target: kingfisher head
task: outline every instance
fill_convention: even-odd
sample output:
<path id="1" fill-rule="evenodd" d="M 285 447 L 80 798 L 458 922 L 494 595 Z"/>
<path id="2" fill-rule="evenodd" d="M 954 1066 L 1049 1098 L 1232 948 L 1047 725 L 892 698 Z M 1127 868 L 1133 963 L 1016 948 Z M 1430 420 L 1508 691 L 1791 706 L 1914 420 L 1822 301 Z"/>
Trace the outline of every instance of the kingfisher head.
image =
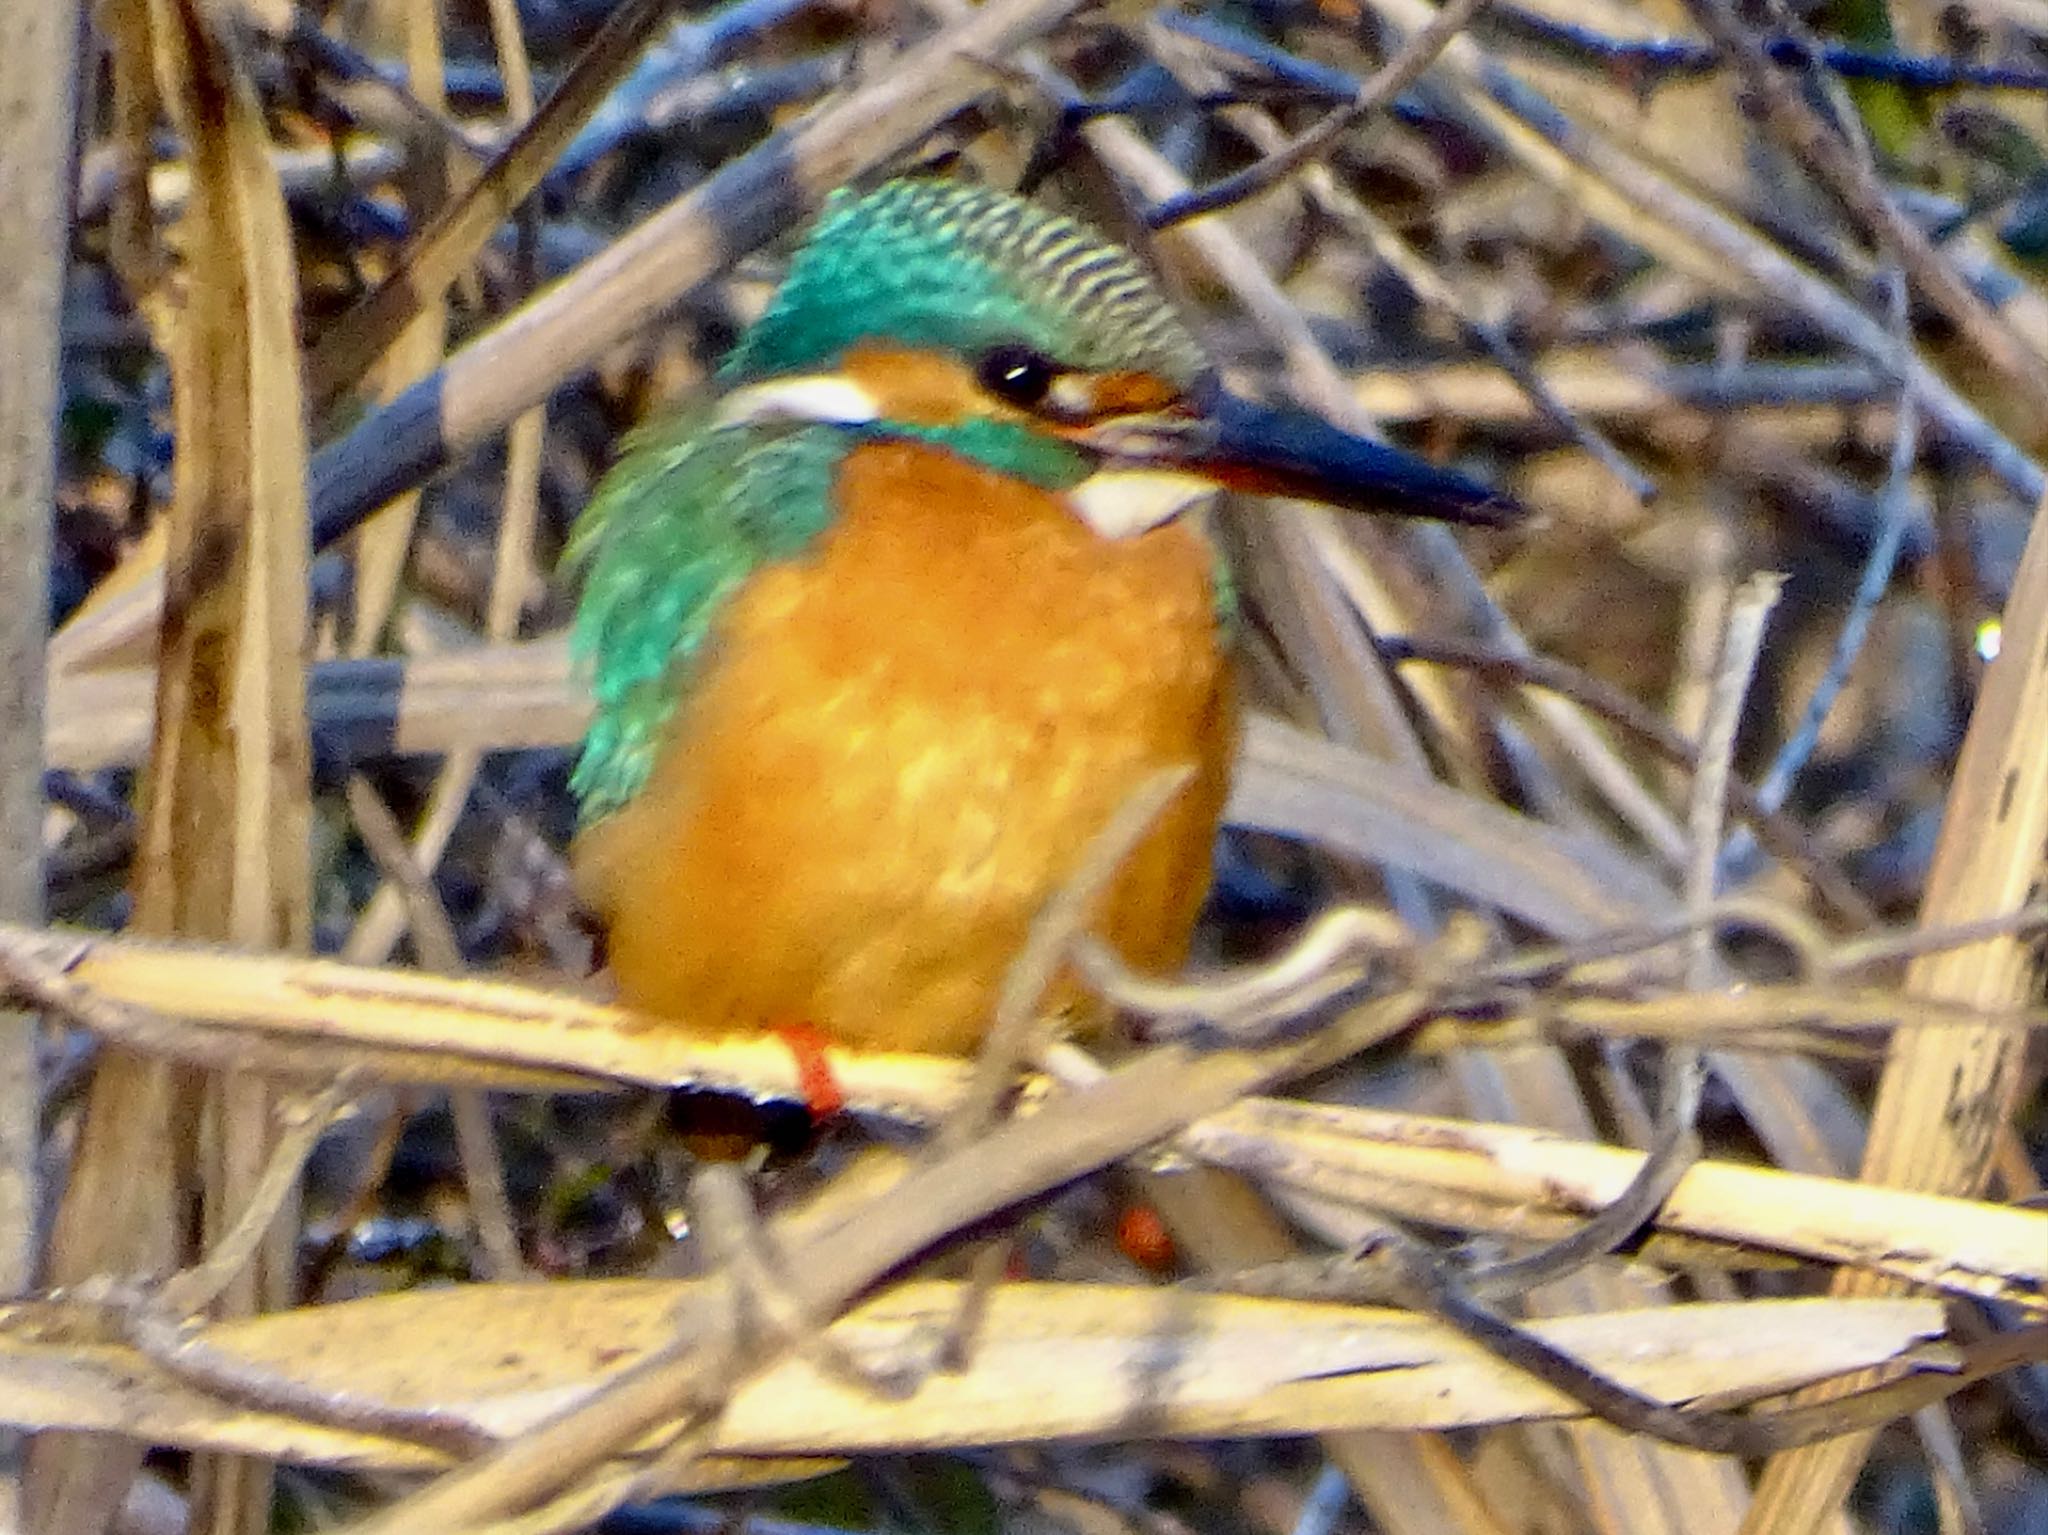
<path id="1" fill-rule="evenodd" d="M 928 440 L 1067 495 L 1077 512 L 1107 537 L 1140 534 L 1223 487 L 1318 500 L 1335 506 L 1493 524 L 1515 515 L 1513 502 L 1473 480 L 1336 428 L 1303 411 L 1253 402 L 1223 389 L 1188 329 L 1132 256 L 1080 223 L 988 187 L 902 179 L 865 194 L 836 193 L 796 255 L 782 287 L 727 361 L 717 425 L 827 423 L 863 435 L 903 435 Z"/>

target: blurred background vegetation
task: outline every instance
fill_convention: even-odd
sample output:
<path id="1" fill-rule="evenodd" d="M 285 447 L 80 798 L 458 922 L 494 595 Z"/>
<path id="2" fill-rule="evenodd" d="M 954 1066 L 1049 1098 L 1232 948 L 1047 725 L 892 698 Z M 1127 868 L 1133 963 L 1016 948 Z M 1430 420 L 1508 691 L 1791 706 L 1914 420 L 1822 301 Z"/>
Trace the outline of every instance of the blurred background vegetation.
<path id="1" fill-rule="evenodd" d="M 1752 571 L 1784 572 L 1734 759 L 1776 837 L 1731 836 L 1720 879 L 1842 939 L 1922 913 L 1966 727 L 2021 572 L 2048 443 L 2048 9 L 2042 0 L 1503 0 L 1455 6 L 1424 50 L 1425 0 L 1203 0 L 1026 6 L 963 59 L 914 53 L 971 13 L 943 0 L 735 0 L 721 8 L 589 0 L 102 0 L 84 31 L 61 318 L 40 839 L 49 919 L 601 989 L 597 951 L 566 880 L 567 769 L 583 706 L 561 638 L 576 595 L 556 564 L 579 509 L 634 427 L 697 396 L 825 189 L 910 169 L 1024 186 L 1145 251 L 1230 376 L 1499 483 L 1541 517 L 1528 532 L 1470 537 L 1228 507 L 1222 526 L 1247 603 L 1241 654 L 1255 705 L 1417 778 L 1546 824 L 1626 920 L 1638 879 L 1678 910 L 1689 773 L 1731 600 Z M 1450 1443 L 1477 1501 L 1404 1517 L 1350 1455 L 1314 1440 L 1054 1446 L 866 1459 L 818 1481 L 613 1515 L 610 1530 L 1732 1531 L 1749 1497 L 1739 1472 L 1698 1489 L 1654 1459 L 1629 1484 L 1557 1430 L 1463 1435 Z M 686 1230 L 687 1153 L 662 1095 L 494 1094 L 482 1107 L 503 1167 L 501 1208 L 479 1219 L 446 1094 L 379 1088 L 315 1155 L 294 1242 L 261 1289 L 303 1303 L 504 1274 L 571 1277 L 644 1273 Z M 2013 1369 L 1878 1439 L 1842 1515 L 1744 1529 L 2048 1531 L 2048 1372 Z M 1315 1096 L 1641 1142 L 1656 1052 L 1618 1035 L 1531 1046 L 1392 1047 L 1316 1086 Z M 1207 928 L 1213 958 L 1258 956 L 1333 899 L 1388 904 L 1423 935 L 1474 884 L 1536 879 L 1503 844 L 1493 876 L 1458 872 L 1471 848 L 1378 849 L 1371 828 L 1303 838 L 1241 801 Z M 1713 1081 L 1700 1120 L 1713 1155 L 1854 1175 L 1884 1057 L 1867 1029 Z M 2039 1198 L 2048 1156 L 2040 1052 L 2009 1032 L 1962 1068 L 1994 1078 L 2000 1122 L 1930 1158 L 1927 1186 L 2017 1203 Z M 1033 1273 L 1140 1282 L 1194 1261 L 1117 1240 L 1129 1189 L 1115 1182 L 1068 1195 L 1035 1230 Z M 159 1234 L 125 1255 L 54 1227 L 45 1278 L 149 1267 L 186 1239 L 163 1168 L 124 1180 L 154 1220 L 89 1206 L 73 1227 Z M 83 1104 L 98 1046 L 52 1033 L 29 1115 L 45 1186 L 95 1151 Z M 152 1456 L 128 1505 L 133 1528 L 233 1527 L 232 1496 L 199 1492 L 183 1456 Z M 286 1467 L 274 1488 L 278 1528 L 327 1528 L 381 1501 L 376 1479 Z M 1786 946 L 1766 934 L 1722 945 L 1723 982 L 1786 980 Z M 1818 1271 L 1692 1284 L 1684 1293 L 1821 1293 Z M 250 528 L 227 580 L 207 566 L 208 526 Z M 1936 920 L 1993 914 L 1962 882 Z M 814 1171 L 795 1157 L 769 1172 L 770 1200 Z M 1540 912 L 1510 907 L 1502 932 L 1544 934 Z"/>

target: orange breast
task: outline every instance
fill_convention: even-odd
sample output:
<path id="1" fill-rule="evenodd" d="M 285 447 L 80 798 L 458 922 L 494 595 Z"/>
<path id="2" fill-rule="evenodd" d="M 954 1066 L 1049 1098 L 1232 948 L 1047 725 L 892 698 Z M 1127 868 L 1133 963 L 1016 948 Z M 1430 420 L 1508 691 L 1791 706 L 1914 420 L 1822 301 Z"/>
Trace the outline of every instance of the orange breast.
<path id="1" fill-rule="evenodd" d="M 1199 531 L 1178 522 L 1114 544 L 1098 537 L 1057 499 L 933 448 L 893 443 L 857 449 L 840 474 L 838 517 L 805 558 L 763 571 L 730 601 L 647 786 L 632 803 L 586 833 L 577 846 L 578 877 L 609 926 L 612 966 L 628 1003 L 709 1029 L 744 1029 L 803 1023 L 867 1048 L 969 1053 L 987 1026 L 999 983 L 1037 913 L 1068 876 L 1085 844 L 1135 788 L 1164 766 L 1190 762 L 1197 773 L 1104 898 L 1095 927 L 1139 966 L 1169 969 L 1182 959 L 1203 896 L 1234 743 L 1235 705 L 1213 613 L 1211 552 Z"/>

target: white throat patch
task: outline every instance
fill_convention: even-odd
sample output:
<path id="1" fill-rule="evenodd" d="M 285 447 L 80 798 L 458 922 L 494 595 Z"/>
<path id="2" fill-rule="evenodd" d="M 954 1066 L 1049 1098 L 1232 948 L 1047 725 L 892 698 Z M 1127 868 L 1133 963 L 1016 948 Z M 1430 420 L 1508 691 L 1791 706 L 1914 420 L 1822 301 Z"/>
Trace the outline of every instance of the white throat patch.
<path id="1" fill-rule="evenodd" d="M 1213 482 L 1185 471 L 1159 468 L 1117 468 L 1098 471 L 1065 493 L 1069 504 L 1085 522 L 1106 539 L 1121 540 L 1152 530 L 1217 495 L 1220 490 Z"/>

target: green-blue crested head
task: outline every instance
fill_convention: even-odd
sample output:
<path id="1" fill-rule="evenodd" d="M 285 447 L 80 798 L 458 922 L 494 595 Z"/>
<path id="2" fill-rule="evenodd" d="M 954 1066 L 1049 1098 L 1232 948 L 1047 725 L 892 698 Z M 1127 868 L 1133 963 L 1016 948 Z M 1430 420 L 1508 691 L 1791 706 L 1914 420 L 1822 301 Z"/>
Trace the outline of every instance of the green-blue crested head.
<path id="1" fill-rule="evenodd" d="M 867 194 L 835 193 L 797 253 L 780 290 L 725 364 L 726 378 L 737 380 L 826 367 L 857 342 L 881 340 L 941 350 L 972 360 L 996 346 L 1023 344 L 1076 371 L 1140 371 L 1185 388 L 1201 372 L 1203 357 L 1191 334 L 1132 256 L 1076 220 L 1040 209 L 1014 195 L 974 185 L 915 179 L 893 181 Z"/>

